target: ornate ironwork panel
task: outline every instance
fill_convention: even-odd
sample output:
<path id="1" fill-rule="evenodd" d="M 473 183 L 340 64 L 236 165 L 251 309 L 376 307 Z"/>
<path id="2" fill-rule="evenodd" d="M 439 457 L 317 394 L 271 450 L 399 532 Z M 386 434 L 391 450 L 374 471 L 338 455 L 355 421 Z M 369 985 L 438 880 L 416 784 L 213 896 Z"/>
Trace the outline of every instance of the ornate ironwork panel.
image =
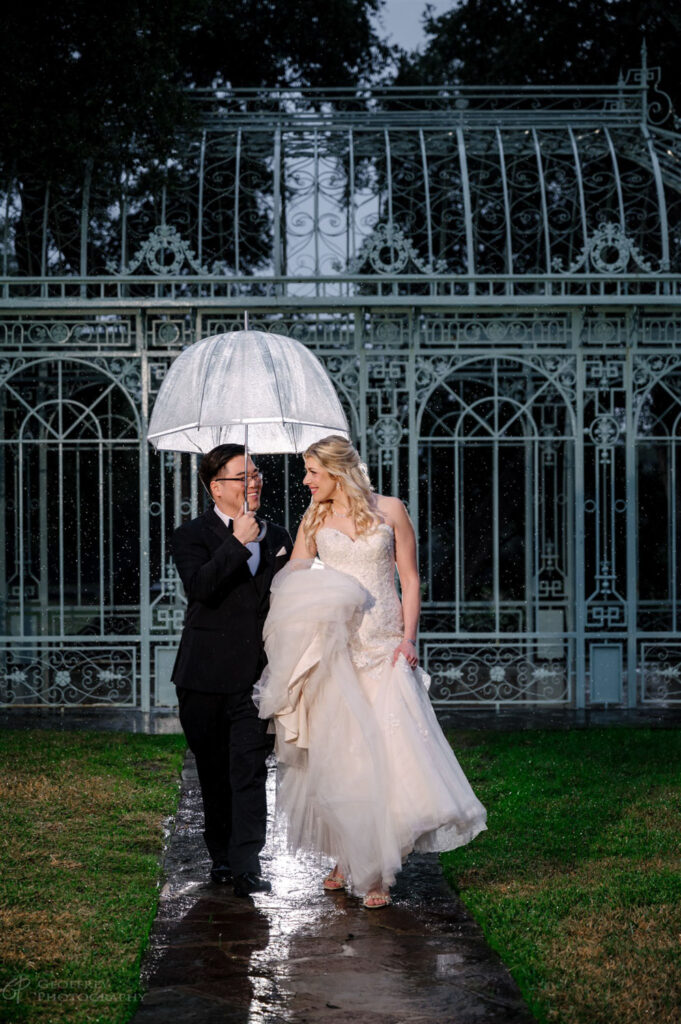
<path id="1" fill-rule="evenodd" d="M 641 292 L 640 276 L 680 271 L 678 235 L 669 231 L 670 218 L 679 209 L 679 136 L 667 129 L 669 106 L 654 69 L 643 68 L 615 88 L 522 90 L 438 88 L 357 96 L 351 91 L 195 93 L 201 127 L 175 144 L 172 159 L 116 168 L 85 162 L 80 186 L 50 182 L 41 191 L 16 180 L 3 183 L 3 265 L 8 295 L 33 298 L 54 295 L 44 280 L 78 277 L 81 297 L 103 296 L 102 278 L 117 297 L 194 295 L 329 297 L 362 294 L 419 296 L 547 293 L 599 294 L 604 276 L 621 278 L 622 293 Z"/>
<path id="2" fill-rule="evenodd" d="M 2 635 L 32 641 L 6 660 L 3 683 L 8 701 L 24 694 L 33 702 L 76 703 L 80 701 L 135 703 L 139 668 L 137 652 L 140 641 L 140 511 L 139 472 L 141 435 L 139 366 L 126 360 L 36 359 L 19 357 L 0 361 L 0 405 L 4 425 L 0 482 L 6 521 L 2 558 L 4 588 L 0 610 Z M 134 642 L 123 661 L 112 646 L 113 637 Z"/>

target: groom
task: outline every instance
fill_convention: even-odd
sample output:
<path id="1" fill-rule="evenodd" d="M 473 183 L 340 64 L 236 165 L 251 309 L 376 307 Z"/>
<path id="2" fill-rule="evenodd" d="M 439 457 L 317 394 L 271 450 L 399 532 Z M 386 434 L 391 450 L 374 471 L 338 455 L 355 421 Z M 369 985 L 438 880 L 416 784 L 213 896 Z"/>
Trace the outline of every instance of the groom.
<path id="1" fill-rule="evenodd" d="M 287 562 L 293 546 L 285 528 L 255 518 L 262 492 L 262 476 L 249 458 L 247 479 L 244 475 L 244 447 L 230 444 L 218 446 L 201 458 L 199 475 L 214 504 L 201 516 L 180 526 L 172 537 L 172 552 L 188 601 L 183 632 L 173 672 L 178 695 L 180 721 L 196 761 L 204 808 L 204 838 L 213 863 L 211 877 L 216 884 L 233 884 L 236 896 L 270 891 L 270 883 L 261 877 L 259 855 L 266 837 L 266 758 L 271 749 L 266 723 L 259 719 L 251 692 L 265 665 L 262 631 L 269 604 L 269 589 L 274 574 Z M 246 492 L 250 512 L 243 512 Z"/>

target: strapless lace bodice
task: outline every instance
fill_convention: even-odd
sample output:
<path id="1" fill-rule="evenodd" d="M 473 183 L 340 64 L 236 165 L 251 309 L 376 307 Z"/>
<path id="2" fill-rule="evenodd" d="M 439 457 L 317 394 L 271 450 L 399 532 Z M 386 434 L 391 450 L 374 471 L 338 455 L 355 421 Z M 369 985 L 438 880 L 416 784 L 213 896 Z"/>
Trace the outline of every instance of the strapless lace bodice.
<path id="1" fill-rule="evenodd" d="M 357 667 L 366 669 L 383 663 L 387 657 L 391 658 L 394 650 L 402 638 L 403 622 L 401 605 L 395 586 L 394 536 L 392 526 L 382 523 L 371 533 L 359 535 L 354 541 L 348 535 L 330 527 L 323 527 L 316 533 L 316 543 L 319 557 L 324 564 L 357 579 L 370 595 L 371 600 L 357 631 L 352 634 L 350 646 L 351 657 Z"/>

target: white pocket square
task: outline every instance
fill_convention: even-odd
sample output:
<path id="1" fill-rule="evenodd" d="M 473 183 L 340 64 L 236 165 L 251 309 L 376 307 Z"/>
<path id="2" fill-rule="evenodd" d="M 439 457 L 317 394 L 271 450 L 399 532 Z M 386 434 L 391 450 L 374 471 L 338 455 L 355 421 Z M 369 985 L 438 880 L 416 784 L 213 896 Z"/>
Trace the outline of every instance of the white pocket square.
<path id="1" fill-rule="evenodd" d="M 275 557 L 279 557 L 287 554 L 286 549 L 283 545 L 277 553 Z"/>

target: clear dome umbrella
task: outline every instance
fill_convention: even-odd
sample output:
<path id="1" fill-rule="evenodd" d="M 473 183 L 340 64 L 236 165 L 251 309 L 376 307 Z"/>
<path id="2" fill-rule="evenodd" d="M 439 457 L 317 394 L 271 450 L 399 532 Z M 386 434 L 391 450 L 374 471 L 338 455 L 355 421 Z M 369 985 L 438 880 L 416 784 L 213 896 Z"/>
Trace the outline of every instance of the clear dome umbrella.
<path id="1" fill-rule="evenodd" d="M 245 446 L 245 476 L 249 453 L 299 453 L 330 433 L 349 437 L 348 424 L 334 387 L 322 365 L 312 352 L 299 342 L 276 334 L 245 330 L 212 336 L 188 347 L 172 363 L 161 385 L 150 420 L 148 439 L 159 450 L 206 453 L 219 444 L 234 443 Z"/>

